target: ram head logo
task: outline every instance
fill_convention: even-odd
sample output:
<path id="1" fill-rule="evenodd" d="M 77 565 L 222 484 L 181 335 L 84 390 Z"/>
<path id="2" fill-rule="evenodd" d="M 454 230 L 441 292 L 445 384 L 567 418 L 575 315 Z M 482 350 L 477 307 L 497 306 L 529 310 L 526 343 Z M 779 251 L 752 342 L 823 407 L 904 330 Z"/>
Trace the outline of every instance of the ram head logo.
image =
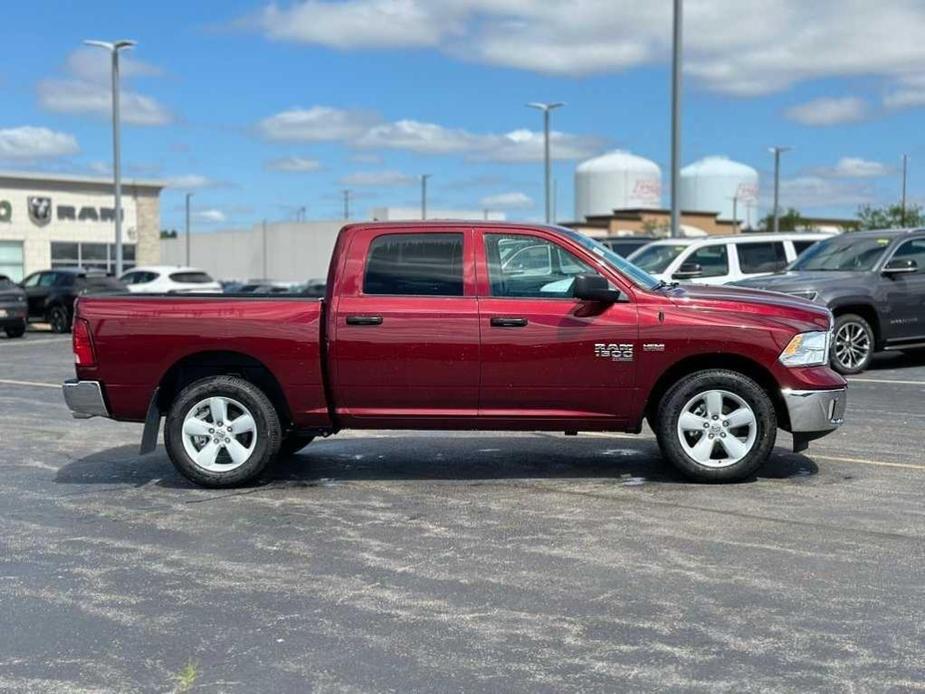
<path id="1" fill-rule="evenodd" d="M 52 214 L 52 202 L 50 197 L 32 196 L 27 198 L 28 208 L 28 213 L 31 220 L 38 225 L 45 225 L 51 220 Z"/>

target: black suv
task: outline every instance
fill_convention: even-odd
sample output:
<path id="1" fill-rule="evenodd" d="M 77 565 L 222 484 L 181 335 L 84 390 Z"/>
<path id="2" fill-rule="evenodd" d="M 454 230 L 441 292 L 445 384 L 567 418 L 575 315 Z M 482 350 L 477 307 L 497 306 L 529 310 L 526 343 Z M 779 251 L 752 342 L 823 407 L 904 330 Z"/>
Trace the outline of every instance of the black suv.
<path id="1" fill-rule="evenodd" d="M 99 272 L 88 271 L 81 269 L 55 269 L 33 273 L 26 277 L 21 284 L 26 293 L 29 319 L 47 322 L 51 325 L 52 331 L 58 333 L 70 332 L 72 322 L 74 301 L 79 296 L 85 294 L 114 293 L 128 292 L 127 287 L 119 280 Z"/>
<path id="2" fill-rule="evenodd" d="M 782 273 L 731 283 L 738 286 L 771 290 L 805 298 L 828 307 L 835 316 L 834 338 L 831 353 L 831 367 L 843 374 L 856 374 L 866 369 L 875 351 L 908 349 L 925 347 L 925 229 L 851 232 L 819 242 L 807 250 Z"/>
<path id="3" fill-rule="evenodd" d="M 25 294 L 21 288 L 4 275 L 0 275 L 0 329 L 4 330 L 8 337 L 13 338 L 22 337 L 26 329 L 26 305 Z"/>

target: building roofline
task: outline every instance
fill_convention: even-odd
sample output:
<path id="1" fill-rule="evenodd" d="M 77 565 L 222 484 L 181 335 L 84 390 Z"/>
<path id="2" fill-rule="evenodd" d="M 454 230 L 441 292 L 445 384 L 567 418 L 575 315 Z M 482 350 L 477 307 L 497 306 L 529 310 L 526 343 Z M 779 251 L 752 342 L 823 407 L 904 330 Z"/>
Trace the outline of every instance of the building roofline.
<path id="1" fill-rule="evenodd" d="M 64 174 L 49 172 L 37 172 L 0 170 L 0 181 L 11 180 L 21 180 L 41 182 L 50 182 L 73 183 L 113 187 L 113 179 L 109 177 Z M 145 188 L 162 189 L 168 186 L 167 182 L 162 180 L 129 178 L 122 178 L 122 186 Z"/>

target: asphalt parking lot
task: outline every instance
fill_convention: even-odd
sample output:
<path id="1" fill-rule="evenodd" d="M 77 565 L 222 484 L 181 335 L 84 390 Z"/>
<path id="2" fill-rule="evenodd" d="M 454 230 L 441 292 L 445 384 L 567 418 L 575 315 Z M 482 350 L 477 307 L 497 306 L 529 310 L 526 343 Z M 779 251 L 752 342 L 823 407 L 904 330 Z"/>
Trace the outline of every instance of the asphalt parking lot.
<path id="1" fill-rule="evenodd" d="M 851 382 L 847 425 L 800 456 L 788 452 L 789 437 L 782 433 L 772 462 L 753 481 L 724 487 L 686 483 L 661 464 L 653 437 L 613 435 L 354 433 L 319 441 L 269 472 L 264 486 L 216 492 L 195 488 L 175 473 L 162 449 L 143 459 L 136 455 L 141 426 L 71 419 L 57 385 L 72 374 L 69 337 L 31 331 L 25 339 L 0 342 L 0 691 L 168 691 L 190 685 L 196 691 L 591 691 L 684 689 L 697 691 L 924 690 L 925 675 L 925 355 L 891 355 Z"/>

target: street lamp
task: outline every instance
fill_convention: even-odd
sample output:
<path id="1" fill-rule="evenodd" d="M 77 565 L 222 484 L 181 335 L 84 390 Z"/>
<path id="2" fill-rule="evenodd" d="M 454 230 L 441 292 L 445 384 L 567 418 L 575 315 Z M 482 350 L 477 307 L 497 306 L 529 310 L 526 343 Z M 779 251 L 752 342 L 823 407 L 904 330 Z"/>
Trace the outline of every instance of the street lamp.
<path id="1" fill-rule="evenodd" d="M 543 111 L 544 128 L 544 168 L 545 174 L 544 178 L 545 200 L 545 220 L 547 224 L 551 223 L 552 217 L 551 180 L 550 143 L 550 112 L 555 109 L 566 105 L 562 102 L 549 103 L 531 102 L 526 106 Z"/>
<path id="2" fill-rule="evenodd" d="M 673 41 L 672 64 L 671 117 L 671 202 L 670 237 L 680 237 L 680 197 L 679 190 L 680 186 L 681 132 L 682 54 L 682 43 L 683 11 L 682 0 L 674 0 L 673 7 Z"/>
<path id="3" fill-rule="evenodd" d="M 185 197 L 185 235 L 186 265 L 188 268 L 191 264 L 191 249 L 190 226 L 190 201 L 194 193 L 188 192 Z"/>
<path id="4" fill-rule="evenodd" d="M 421 184 L 421 219 L 426 221 L 427 215 L 427 181 L 433 174 L 423 174 L 420 176 Z"/>
<path id="5" fill-rule="evenodd" d="M 85 40 L 84 44 L 109 50 L 111 57 L 112 104 L 113 160 L 114 182 L 116 266 L 116 277 L 121 276 L 123 268 L 122 219 L 121 194 L 120 149 L 119 83 L 119 51 L 137 45 L 137 42 L 130 40 L 122 40 L 114 42 L 108 42 L 93 40 Z"/>
<path id="6" fill-rule="evenodd" d="M 780 173 L 780 157 L 781 153 L 788 151 L 793 148 L 777 146 L 768 149 L 774 156 L 774 177 L 773 210 L 773 233 L 779 233 L 779 220 L 780 216 L 779 199 Z"/>

